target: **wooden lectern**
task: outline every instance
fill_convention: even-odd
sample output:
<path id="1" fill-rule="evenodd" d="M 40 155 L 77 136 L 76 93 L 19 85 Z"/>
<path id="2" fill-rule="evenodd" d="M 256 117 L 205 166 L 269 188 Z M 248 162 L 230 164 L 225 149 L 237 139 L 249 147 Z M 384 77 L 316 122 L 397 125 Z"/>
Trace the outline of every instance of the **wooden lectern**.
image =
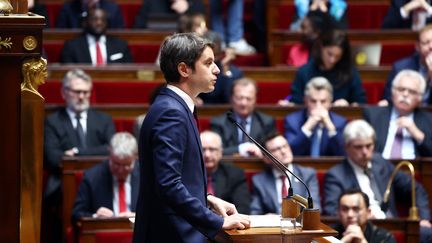
<path id="1" fill-rule="evenodd" d="M 337 231 L 322 223 L 319 230 L 306 230 L 296 231 L 292 233 L 286 234 L 281 234 L 281 231 L 279 227 L 265 228 L 252 228 L 244 230 L 227 230 L 219 234 L 217 238 L 217 242 L 231 242 L 235 243 L 239 242 L 244 243 L 256 243 L 260 242 L 271 243 L 291 242 L 296 243 L 310 243 L 314 239 L 316 240 L 323 237 L 328 236 L 337 236 Z"/>
<path id="2" fill-rule="evenodd" d="M 37 94 L 37 85 L 33 85 L 35 76 L 30 75 L 27 83 L 24 85 L 23 65 L 30 57 L 39 60 L 42 52 L 42 31 L 45 24 L 45 18 L 40 16 L 27 13 L 27 0 L 0 0 L 0 6 L 11 6 L 6 9 L 0 11 L 0 75 L 1 79 L 0 96 L 1 109 L 0 132 L 1 141 L 0 152 L 0 160 L 2 165 L 0 175 L 0 230 L 0 238 L 2 242 L 39 242 L 42 188 L 43 133 L 44 103 L 43 98 Z"/>

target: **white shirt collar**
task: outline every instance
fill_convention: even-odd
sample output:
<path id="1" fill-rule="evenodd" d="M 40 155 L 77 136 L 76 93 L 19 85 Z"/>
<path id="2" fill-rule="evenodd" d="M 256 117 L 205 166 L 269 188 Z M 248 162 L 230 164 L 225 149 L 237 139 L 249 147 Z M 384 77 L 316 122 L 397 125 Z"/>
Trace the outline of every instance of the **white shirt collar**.
<path id="1" fill-rule="evenodd" d="M 181 97 L 186 103 L 191 112 L 193 113 L 195 105 L 192 98 L 189 95 L 179 88 L 173 85 L 168 84 L 167 87 L 167 88 L 171 90 Z"/>

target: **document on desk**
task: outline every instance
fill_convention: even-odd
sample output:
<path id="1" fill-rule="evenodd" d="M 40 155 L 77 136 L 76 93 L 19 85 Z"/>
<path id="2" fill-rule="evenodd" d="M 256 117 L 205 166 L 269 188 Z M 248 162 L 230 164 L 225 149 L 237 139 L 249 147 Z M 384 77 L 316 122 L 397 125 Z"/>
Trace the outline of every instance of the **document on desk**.
<path id="1" fill-rule="evenodd" d="M 250 216 L 251 222 L 250 226 L 251 228 L 268 227 L 280 227 L 280 220 L 281 216 L 279 215 L 252 215 Z"/>

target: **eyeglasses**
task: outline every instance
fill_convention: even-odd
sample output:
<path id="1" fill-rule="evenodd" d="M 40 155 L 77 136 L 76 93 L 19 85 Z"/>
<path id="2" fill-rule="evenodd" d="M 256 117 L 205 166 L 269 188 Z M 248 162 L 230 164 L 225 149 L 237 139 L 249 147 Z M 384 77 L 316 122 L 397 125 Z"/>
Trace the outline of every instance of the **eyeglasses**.
<path id="1" fill-rule="evenodd" d="M 289 145 L 286 143 L 282 145 L 271 149 L 267 149 L 272 153 L 275 153 L 279 151 L 281 151 L 285 149 L 289 148 Z"/>
<path id="2" fill-rule="evenodd" d="M 219 151 L 220 151 L 220 148 L 210 147 L 204 147 L 202 148 L 203 152 L 208 151 L 212 153 Z"/>
<path id="3" fill-rule="evenodd" d="M 407 91 L 409 95 L 416 96 L 423 94 L 413 89 L 408 88 L 404 87 L 396 86 L 392 88 L 399 93 L 405 93 L 403 92 Z"/>
<path id="4" fill-rule="evenodd" d="M 89 90 L 75 90 L 68 87 L 65 88 L 65 89 L 70 92 L 74 94 L 74 95 L 78 95 L 83 94 L 85 96 L 91 95 L 90 94 L 91 91 Z"/>

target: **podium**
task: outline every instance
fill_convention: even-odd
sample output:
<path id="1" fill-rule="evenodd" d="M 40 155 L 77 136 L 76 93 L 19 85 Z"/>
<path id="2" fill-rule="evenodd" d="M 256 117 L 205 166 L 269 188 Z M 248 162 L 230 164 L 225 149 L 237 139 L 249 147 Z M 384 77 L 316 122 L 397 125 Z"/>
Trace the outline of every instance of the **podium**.
<path id="1" fill-rule="evenodd" d="M 320 242 L 328 242 L 321 237 L 330 236 L 337 236 L 338 232 L 321 222 L 319 230 L 301 230 L 286 234 L 281 234 L 279 227 L 263 228 L 251 228 L 244 230 L 226 230 L 220 233 L 217 237 L 217 242 L 229 242 L 235 243 L 239 242 L 244 243 L 256 243 L 260 242 L 271 243 L 282 243 L 286 242 L 301 243 L 309 243 L 313 240 L 316 240 Z"/>

